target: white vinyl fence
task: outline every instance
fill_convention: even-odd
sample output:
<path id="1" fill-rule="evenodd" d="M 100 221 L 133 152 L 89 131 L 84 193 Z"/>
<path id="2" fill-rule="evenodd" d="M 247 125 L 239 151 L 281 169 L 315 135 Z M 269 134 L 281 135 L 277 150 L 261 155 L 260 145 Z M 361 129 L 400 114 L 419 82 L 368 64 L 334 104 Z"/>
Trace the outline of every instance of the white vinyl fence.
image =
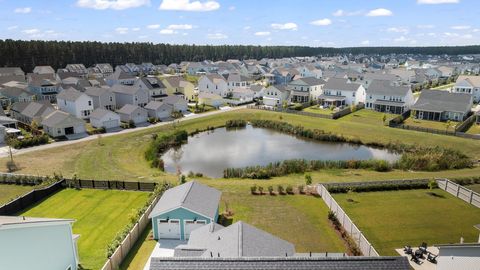
<path id="1" fill-rule="evenodd" d="M 118 269 L 123 261 L 142 233 L 148 225 L 150 221 L 148 217 L 152 210 L 155 205 L 159 199 L 157 196 L 152 202 L 145 212 L 139 219 L 138 221 L 112 255 L 105 263 L 101 270 L 114 270 Z"/>
<path id="2" fill-rule="evenodd" d="M 467 202 L 468 203 L 480 208 L 480 194 L 460 185 L 447 179 L 436 179 L 436 181 L 439 187 L 440 188 L 457 197 Z"/>
<path id="3" fill-rule="evenodd" d="M 352 239 L 356 242 L 364 256 L 370 256 L 375 257 L 380 256 L 373 246 L 370 243 L 359 229 L 345 212 L 334 199 L 328 191 L 323 185 L 319 184 L 317 187 L 317 191 L 324 201 L 330 210 L 334 212 L 337 218 L 342 225 L 346 232 L 348 232 Z"/>

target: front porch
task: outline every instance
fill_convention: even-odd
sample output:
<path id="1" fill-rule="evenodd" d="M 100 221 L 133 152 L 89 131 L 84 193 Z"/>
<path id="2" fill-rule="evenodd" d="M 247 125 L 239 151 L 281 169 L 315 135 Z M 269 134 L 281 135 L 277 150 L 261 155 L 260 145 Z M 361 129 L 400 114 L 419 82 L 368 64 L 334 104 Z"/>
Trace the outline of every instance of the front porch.
<path id="1" fill-rule="evenodd" d="M 388 101 L 384 101 L 376 100 L 372 105 L 374 111 L 385 113 L 402 114 L 404 111 L 404 103 L 392 102 Z"/>

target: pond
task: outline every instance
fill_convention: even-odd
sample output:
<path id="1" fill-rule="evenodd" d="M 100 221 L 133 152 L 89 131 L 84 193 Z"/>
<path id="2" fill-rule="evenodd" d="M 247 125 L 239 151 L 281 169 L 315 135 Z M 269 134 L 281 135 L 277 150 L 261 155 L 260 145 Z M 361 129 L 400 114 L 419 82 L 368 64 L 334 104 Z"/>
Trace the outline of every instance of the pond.
<path id="1" fill-rule="evenodd" d="M 266 165 L 272 162 L 293 159 L 320 160 L 357 160 L 380 159 L 392 162 L 398 160 L 400 156 L 387 150 L 343 143 L 322 142 L 300 138 L 268 129 L 253 127 L 248 124 L 246 128 L 234 129 L 218 128 L 213 131 L 203 132 L 188 138 L 188 143 L 176 149 L 169 149 L 162 157 L 166 172 L 175 173 L 179 171 L 186 175 L 190 172 L 201 173 L 206 176 L 217 178 L 223 177 L 223 171 L 227 168 L 237 168 L 258 165 Z"/>

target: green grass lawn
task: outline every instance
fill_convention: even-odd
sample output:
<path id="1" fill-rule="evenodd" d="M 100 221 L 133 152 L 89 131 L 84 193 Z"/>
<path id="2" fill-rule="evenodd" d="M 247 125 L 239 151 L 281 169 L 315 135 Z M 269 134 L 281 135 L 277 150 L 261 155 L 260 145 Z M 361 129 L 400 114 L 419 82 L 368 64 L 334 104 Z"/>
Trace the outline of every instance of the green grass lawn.
<path id="1" fill-rule="evenodd" d="M 143 269 L 155 246 L 157 241 L 153 239 L 152 234 L 151 222 L 142 234 L 139 239 L 132 248 L 120 267 L 120 270 L 139 270 Z"/>
<path id="2" fill-rule="evenodd" d="M 399 115 L 394 114 L 384 113 L 383 113 L 372 110 L 366 109 L 362 109 L 347 115 L 337 120 L 338 121 L 340 121 L 352 123 L 357 123 L 367 125 L 371 125 L 375 126 L 379 125 L 381 126 L 388 125 L 389 121 Z M 384 125 L 383 119 L 384 115 L 386 116 L 386 120 Z"/>
<path id="3" fill-rule="evenodd" d="M 319 114 L 330 115 L 334 113 L 334 111 L 328 108 L 323 108 L 323 109 L 318 106 L 320 105 L 316 105 L 314 106 L 308 107 L 302 110 L 305 112 L 307 112 Z"/>
<path id="4" fill-rule="evenodd" d="M 20 214 L 26 216 L 56 218 L 74 219 L 73 228 L 73 234 L 80 234 L 78 245 L 81 265 L 86 269 L 100 269 L 106 261 L 106 247 L 113 240 L 117 233 L 123 229 L 129 222 L 130 217 L 135 211 L 143 206 L 147 200 L 149 193 L 145 192 L 82 189 L 84 190 L 65 189 L 61 191 L 30 209 Z"/>
<path id="5" fill-rule="evenodd" d="M 442 190 L 437 189 L 433 191 L 441 197 L 435 197 L 427 193 L 431 190 L 417 190 L 361 193 L 337 194 L 333 196 L 381 255 L 397 255 L 394 249 L 403 247 L 404 245 L 419 246 L 423 241 L 429 245 L 451 243 L 459 243 L 460 237 L 464 237 L 465 242 L 476 242 L 478 238 L 478 231 L 473 226 L 480 223 L 480 209 L 474 207 Z M 351 198 L 354 202 L 346 201 Z"/>
<path id="6" fill-rule="evenodd" d="M 447 126 L 446 122 L 433 121 L 416 119 L 411 117 L 410 117 L 406 119 L 405 118 L 404 124 L 406 125 L 420 127 L 434 129 L 445 131 L 447 127 Z M 455 126 L 460 123 L 459 122 L 451 121 L 448 130 L 453 132 L 455 130 Z"/>
<path id="7" fill-rule="evenodd" d="M 466 133 L 471 134 L 480 134 L 480 124 L 473 124 L 467 131 Z"/>
<path id="8" fill-rule="evenodd" d="M 448 90 L 454 86 L 456 84 L 454 83 L 448 83 L 450 84 L 441 85 L 436 87 L 430 88 L 433 90 Z"/>
<path id="9" fill-rule="evenodd" d="M 12 185 L 0 184 L 0 205 L 2 205 L 26 193 L 34 189 L 35 188 L 34 186 L 30 186 Z"/>

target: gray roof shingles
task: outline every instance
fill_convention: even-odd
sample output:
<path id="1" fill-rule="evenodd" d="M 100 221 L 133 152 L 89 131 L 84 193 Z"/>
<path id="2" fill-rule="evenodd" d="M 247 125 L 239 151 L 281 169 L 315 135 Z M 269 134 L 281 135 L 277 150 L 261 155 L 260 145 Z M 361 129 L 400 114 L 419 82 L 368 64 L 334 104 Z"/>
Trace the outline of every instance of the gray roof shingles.
<path id="1" fill-rule="evenodd" d="M 451 93 L 447 91 L 437 90 L 422 90 L 420 95 L 418 99 L 411 109 L 424 111 L 443 112 L 449 111 L 450 112 L 467 112 L 471 109 L 472 103 L 472 97 L 470 94 L 456 93 Z"/>

